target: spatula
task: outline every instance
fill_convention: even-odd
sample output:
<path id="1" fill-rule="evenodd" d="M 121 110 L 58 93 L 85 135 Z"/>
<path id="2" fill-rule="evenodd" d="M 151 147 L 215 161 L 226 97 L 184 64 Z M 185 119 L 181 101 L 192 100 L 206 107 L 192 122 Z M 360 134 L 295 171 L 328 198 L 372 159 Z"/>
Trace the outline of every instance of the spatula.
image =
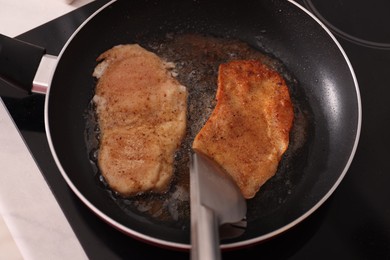
<path id="1" fill-rule="evenodd" d="M 221 259 L 219 230 L 219 226 L 223 224 L 239 222 L 246 216 L 246 202 L 239 189 L 236 184 L 229 175 L 224 172 L 220 167 L 204 155 L 193 153 L 190 168 L 190 185 L 191 207 L 191 260 L 217 259 Z"/>

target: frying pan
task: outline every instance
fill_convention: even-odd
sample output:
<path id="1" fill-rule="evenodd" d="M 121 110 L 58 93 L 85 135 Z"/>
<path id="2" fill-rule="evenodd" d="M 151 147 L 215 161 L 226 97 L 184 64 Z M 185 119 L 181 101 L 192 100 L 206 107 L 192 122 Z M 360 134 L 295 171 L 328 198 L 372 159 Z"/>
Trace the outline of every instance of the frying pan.
<path id="1" fill-rule="evenodd" d="M 135 210 L 121 208 L 101 185 L 97 184 L 96 175 L 85 139 L 86 117 L 94 91 L 95 81 L 91 76 L 99 54 L 115 45 L 136 42 L 141 44 L 173 34 L 192 33 L 239 40 L 283 63 L 281 71 L 288 83 L 296 112 L 295 124 L 302 123 L 292 134 L 292 144 L 280 165 L 276 176 L 264 185 L 255 198 L 248 201 L 247 228 L 241 236 L 222 241 L 221 248 L 237 248 L 261 242 L 286 231 L 306 218 L 325 202 L 342 180 L 351 162 L 357 147 L 361 124 L 361 104 L 358 86 L 353 70 L 343 50 L 329 31 L 316 19 L 293 1 L 276 0 L 226 1 L 193 0 L 145 1 L 119 1 L 111 1 L 89 18 L 71 37 L 59 55 L 55 69 L 50 81 L 45 104 L 45 121 L 47 135 L 52 153 L 63 176 L 76 195 L 97 215 L 118 230 L 143 241 L 168 248 L 190 249 L 189 221 L 180 224 L 154 220 Z"/>

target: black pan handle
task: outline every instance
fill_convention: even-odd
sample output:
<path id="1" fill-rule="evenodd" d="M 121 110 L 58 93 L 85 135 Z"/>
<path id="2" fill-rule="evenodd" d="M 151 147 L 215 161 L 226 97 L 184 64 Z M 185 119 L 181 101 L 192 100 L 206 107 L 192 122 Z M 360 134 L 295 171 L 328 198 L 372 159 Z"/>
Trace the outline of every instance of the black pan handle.
<path id="1" fill-rule="evenodd" d="M 1 81 L 0 95 L 12 96 L 15 93 L 23 93 L 27 94 L 31 93 L 34 78 L 43 55 L 45 54 L 45 49 L 16 39 L 5 36 L 0 34 L 0 77 Z M 3 90 L 9 86 L 13 89 Z"/>

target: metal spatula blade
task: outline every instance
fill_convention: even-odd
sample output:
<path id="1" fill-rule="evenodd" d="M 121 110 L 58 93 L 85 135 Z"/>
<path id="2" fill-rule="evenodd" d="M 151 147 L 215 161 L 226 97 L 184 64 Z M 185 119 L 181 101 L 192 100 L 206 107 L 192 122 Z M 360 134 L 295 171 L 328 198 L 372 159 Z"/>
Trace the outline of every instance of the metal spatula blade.
<path id="1" fill-rule="evenodd" d="M 192 243 L 191 256 L 191 260 L 204 259 L 220 259 L 219 238 L 219 226 L 226 223 L 233 223 L 241 221 L 246 216 L 246 202 L 235 182 L 217 165 L 213 161 L 202 155 L 194 153 L 190 167 L 190 184 L 191 206 L 191 245 Z"/>

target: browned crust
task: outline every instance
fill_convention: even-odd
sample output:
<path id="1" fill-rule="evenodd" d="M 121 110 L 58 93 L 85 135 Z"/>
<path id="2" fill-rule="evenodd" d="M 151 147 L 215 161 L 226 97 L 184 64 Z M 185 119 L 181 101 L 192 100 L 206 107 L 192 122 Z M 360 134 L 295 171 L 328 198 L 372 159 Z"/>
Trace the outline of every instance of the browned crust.
<path id="1" fill-rule="evenodd" d="M 284 80 L 279 74 L 258 61 L 252 60 L 241 60 L 219 65 L 218 89 L 216 97 L 217 104 L 211 116 L 196 137 L 193 144 L 193 148 L 215 160 L 233 177 L 245 198 L 252 198 L 263 184 L 276 173 L 279 162 L 289 143 L 289 133 L 292 126 L 294 115 L 288 89 Z"/>

